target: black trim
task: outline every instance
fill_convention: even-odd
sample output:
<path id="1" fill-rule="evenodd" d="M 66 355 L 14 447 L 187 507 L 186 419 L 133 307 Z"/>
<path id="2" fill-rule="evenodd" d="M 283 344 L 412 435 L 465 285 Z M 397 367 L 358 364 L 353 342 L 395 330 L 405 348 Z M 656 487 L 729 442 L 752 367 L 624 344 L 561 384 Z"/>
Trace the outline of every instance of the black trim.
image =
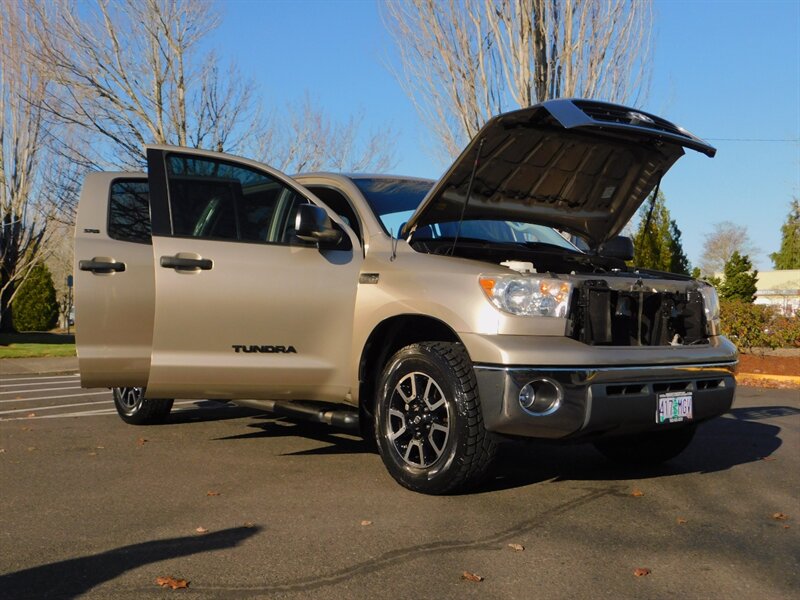
<path id="1" fill-rule="evenodd" d="M 155 149 L 147 149 L 148 181 L 150 198 L 151 228 L 153 236 L 172 236 L 172 226 L 169 200 L 168 183 L 164 158 L 164 151 Z"/>
<path id="2" fill-rule="evenodd" d="M 93 260 L 79 260 L 79 270 L 83 271 L 87 271 L 95 273 L 101 273 L 124 272 L 126 269 L 126 265 L 122 262 L 99 261 Z"/>
<path id="3" fill-rule="evenodd" d="M 162 256 L 160 259 L 160 267 L 182 270 L 209 270 L 213 268 L 213 262 L 209 259 L 199 259 L 183 258 L 176 256 Z"/>

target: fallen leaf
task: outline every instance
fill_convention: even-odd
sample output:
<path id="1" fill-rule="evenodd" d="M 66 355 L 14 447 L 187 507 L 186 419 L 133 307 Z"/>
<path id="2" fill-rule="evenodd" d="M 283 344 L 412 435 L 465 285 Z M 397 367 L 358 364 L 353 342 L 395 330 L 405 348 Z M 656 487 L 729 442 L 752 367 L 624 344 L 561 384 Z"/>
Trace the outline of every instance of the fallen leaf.
<path id="1" fill-rule="evenodd" d="M 105 447 L 103 446 L 96 446 L 96 449 L 105 449 Z"/>
<path id="2" fill-rule="evenodd" d="M 36 415 L 36 413 L 34 412 L 32 412 L 27 415 L 28 419 L 29 418 L 35 417 Z"/>
<path id="3" fill-rule="evenodd" d="M 764 461 L 775 461 L 776 459 L 775 457 L 769 456 L 764 456 L 766 457 L 761 457 L 761 460 Z"/>
<path id="4" fill-rule="evenodd" d="M 207 494 L 208 497 L 212 497 L 219 496 L 220 494 L 220 492 L 216 491 L 208 491 Z"/>
<path id="5" fill-rule="evenodd" d="M 790 526 L 788 525 L 783 525 L 783 529 L 790 529 Z"/>
<path id="6" fill-rule="evenodd" d="M 678 517 L 676 520 L 679 525 L 686 524 L 687 522 L 686 518 Z"/>
<path id="7" fill-rule="evenodd" d="M 162 587 L 169 587 L 173 589 L 173 590 L 177 589 L 188 588 L 189 581 L 182 579 L 177 579 L 173 577 L 169 576 L 165 577 L 161 576 L 156 578 L 155 582 Z"/>
<path id="8" fill-rule="evenodd" d="M 466 571 L 464 571 L 461 576 L 461 579 L 473 582 L 482 582 L 484 579 L 484 577 L 477 574 Z"/>
<path id="9" fill-rule="evenodd" d="M 22 431 L 30 431 L 33 429 L 30 427 L 22 427 Z"/>
<path id="10" fill-rule="evenodd" d="M 632 497 L 642 497 L 645 495 L 644 492 L 638 489 L 634 489 L 631 494 Z"/>
<path id="11" fill-rule="evenodd" d="M 370 526 L 374 523 L 370 520 L 362 520 L 360 524 L 362 525 L 360 526 Z"/>
<path id="12" fill-rule="evenodd" d="M 252 522 L 247 521 L 243 523 L 243 525 L 244 527 L 251 528 L 255 527 L 254 523 Z"/>
<path id="13" fill-rule="evenodd" d="M 89 452 L 88 455 L 91 456 L 97 456 L 97 453 L 95 452 Z"/>
<path id="14" fill-rule="evenodd" d="M 510 548 L 516 552 L 520 552 L 525 550 L 524 546 L 520 544 L 514 543 L 509 543 L 508 546 Z"/>
<path id="15" fill-rule="evenodd" d="M 195 529 L 195 531 L 199 534 L 203 534 L 208 533 L 209 530 L 201 526 L 200 526 Z"/>
<path id="16" fill-rule="evenodd" d="M 789 520 L 789 516 L 785 514 L 780 512 L 777 512 L 772 515 L 773 519 L 781 521 Z"/>
<path id="17" fill-rule="evenodd" d="M 144 446 L 144 445 L 148 440 L 144 438 L 139 438 L 137 441 L 137 445 L 140 446 Z"/>
<path id="18" fill-rule="evenodd" d="M 5 449 L 4 448 L 0 448 L 0 453 L 5 453 Z"/>
<path id="19" fill-rule="evenodd" d="M 651 570 L 649 568 L 641 567 L 640 568 L 636 568 L 633 573 L 635 577 L 642 577 L 651 574 Z"/>

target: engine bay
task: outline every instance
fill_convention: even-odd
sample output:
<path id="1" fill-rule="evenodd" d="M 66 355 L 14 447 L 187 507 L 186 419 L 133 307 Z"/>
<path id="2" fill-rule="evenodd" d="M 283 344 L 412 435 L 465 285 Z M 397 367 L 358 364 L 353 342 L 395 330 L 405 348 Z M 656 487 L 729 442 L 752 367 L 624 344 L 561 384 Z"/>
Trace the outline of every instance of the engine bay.
<path id="1" fill-rule="evenodd" d="M 454 245 L 452 240 L 426 240 L 412 240 L 411 245 L 418 252 L 459 257 L 507 267 L 520 272 L 559 275 L 573 283 L 573 290 L 568 313 L 567 336 L 586 344 L 612 346 L 676 346 L 708 343 L 707 326 L 703 300 L 698 284 L 688 276 L 633 268 L 620 259 L 567 250 L 548 244 L 524 243 L 496 243 L 472 239 L 460 240 Z"/>

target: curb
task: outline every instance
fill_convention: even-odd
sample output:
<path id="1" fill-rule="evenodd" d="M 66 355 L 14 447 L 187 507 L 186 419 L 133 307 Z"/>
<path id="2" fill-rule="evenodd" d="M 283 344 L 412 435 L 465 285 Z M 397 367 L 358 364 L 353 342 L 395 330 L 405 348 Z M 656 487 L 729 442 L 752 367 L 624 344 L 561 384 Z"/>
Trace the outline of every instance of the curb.
<path id="1" fill-rule="evenodd" d="M 737 373 L 735 378 L 750 379 L 768 381 L 773 381 L 785 383 L 792 383 L 800 385 L 800 376 L 795 376 L 773 375 L 761 373 Z"/>

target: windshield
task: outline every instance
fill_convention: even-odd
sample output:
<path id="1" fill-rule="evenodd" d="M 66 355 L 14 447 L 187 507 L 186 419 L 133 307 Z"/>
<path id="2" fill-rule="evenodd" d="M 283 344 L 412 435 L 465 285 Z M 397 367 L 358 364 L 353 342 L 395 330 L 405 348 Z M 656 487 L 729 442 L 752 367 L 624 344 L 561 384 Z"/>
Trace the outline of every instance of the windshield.
<path id="1" fill-rule="evenodd" d="M 433 186 L 434 182 L 427 180 L 392 178 L 354 178 L 353 182 L 359 189 L 387 232 L 396 238 L 401 229 L 412 215 Z M 461 226 L 459 238 L 463 240 L 471 239 L 499 243 L 538 243 L 547 244 L 574 251 L 578 251 L 576 247 L 550 227 L 535 224 L 507 221 L 481 220 L 465 220 Z M 414 232 L 413 240 L 453 239 L 458 228 L 457 222 L 442 222 L 420 227 Z"/>

